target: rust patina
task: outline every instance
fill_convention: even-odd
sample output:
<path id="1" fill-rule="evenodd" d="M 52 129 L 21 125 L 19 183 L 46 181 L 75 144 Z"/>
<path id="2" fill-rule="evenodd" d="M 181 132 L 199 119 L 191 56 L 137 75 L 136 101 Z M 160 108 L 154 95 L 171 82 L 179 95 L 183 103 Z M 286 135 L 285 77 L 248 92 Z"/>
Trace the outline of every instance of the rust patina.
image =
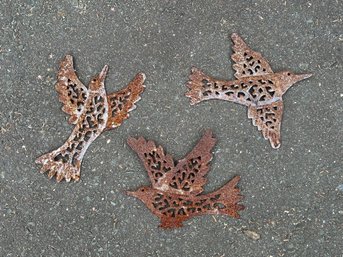
<path id="1" fill-rule="evenodd" d="M 239 211 L 244 209 L 243 205 L 238 204 L 242 198 L 239 188 L 237 187 L 240 177 L 236 176 L 220 189 L 214 192 L 202 195 L 203 187 L 208 180 L 204 177 L 209 171 L 209 164 L 212 158 L 212 149 L 215 145 L 216 139 L 212 137 L 212 132 L 208 130 L 193 149 L 186 157 L 175 163 L 171 155 L 165 153 L 161 146 L 157 147 L 153 141 L 147 141 L 141 137 L 137 139 L 130 137 L 128 141 L 129 146 L 136 152 L 143 163 L 151 182 L 151 186 L 144 186 L 135 191 L 129 191 L 128 194 L 141 200 L 150 210 L 154 214 L 160 218 L 161 222 L 160 227 L 165 228 L 176 228 L 182 226 L 182 222 L 195 216 L 207 214 L 219 214 L 228 215 L 235 218 L 239 218 Z"/>
<path id="2" fill-rule="evenodd" d="M 194 67 L 192 69 L 187 86 L 189 90 L 185 95 L 191 99 L 191 105 L 207 100 L 218 99 L 237 103 L 248 107 L 248 118 L 252 119 L 253 123 L 262 133 L 265 139 L 269 139 L 270 143 L 273 148 L 279 148 L 281 144 L 280 133 L 283 110 L 283 102 L 282 97 L 291 86 L 297 82 L 310 77 L 313 74 L 294 74 L 289 71 L 285 71 L 274 73 L 267 61 L 261 54 L 250 49 L 240 36 L 235 33 L 231 37 L 234 44 L 233 49 L 234 52 L 231 57 L 234 62 L 233 68 L 236 72 L 235 74 L 236 80 L 226 81 L 218 80 L 206 75 L 200 70 Z"/>
<path id="3" fill-rule="evenodd" d="M 80 177 L 80 168 L 83 157 L 90 144 L 105 130 L 109 130 L 117 127 L 121 125 L 123 121 L 129 117 L 129 112 L 135 108 L 135 103 L 140 99 L 140 95 L 144 89 L 145 74 L 138 73 L 128 86 L 116 92 L 109 94 L 106 93 L 104 82 L 108 71 L 108 66 L 106 65 L 99 74 L 93 77 L 90 82 L 88 88 L 81 83 L 76 74 L 73 65 L 73 59 L 71 55 L 67 55 L 61 62 L 56 85 L 55 87 L 59 95 L 59 100 L 63 105 L 62 110 L 66 113 L 70 115 L 68 122 L 75 126 L 71 134 L 65 143 L 57 149 L 38 158 L 35 162 L 43 165 L 40 171 L 41 173 L 48 172 L 48 177 L 51 178 L 55 175 L 58 182 L 64 179 L 68 182 L 71 180 L 79 181 Z"/>

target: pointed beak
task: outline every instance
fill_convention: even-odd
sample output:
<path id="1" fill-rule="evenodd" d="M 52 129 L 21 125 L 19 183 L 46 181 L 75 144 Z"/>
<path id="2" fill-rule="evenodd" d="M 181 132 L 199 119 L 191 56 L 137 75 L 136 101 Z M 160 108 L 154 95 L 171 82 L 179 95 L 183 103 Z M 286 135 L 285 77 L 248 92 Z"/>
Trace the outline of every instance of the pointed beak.
<path id="1" fill-rule="evenodd" d="M 312 76 L 314 74 L 309 73 L 307 74 L 297 74 L 295 77 L 295 79 L 297 82 L 308 78 Z"/>
<path id="2" fill-rule="evenodd" d="M 102 70 L 99 75 L 99 79 L 102 81 L 104 81 L 108 71 L 108 67 L 106 64 Z"/>
<path id="3" fill-rule="evenodd" d="M 126 191 L 126 194 L 130 196 L 136 197 L 136 193 L 133 191 Z"/>

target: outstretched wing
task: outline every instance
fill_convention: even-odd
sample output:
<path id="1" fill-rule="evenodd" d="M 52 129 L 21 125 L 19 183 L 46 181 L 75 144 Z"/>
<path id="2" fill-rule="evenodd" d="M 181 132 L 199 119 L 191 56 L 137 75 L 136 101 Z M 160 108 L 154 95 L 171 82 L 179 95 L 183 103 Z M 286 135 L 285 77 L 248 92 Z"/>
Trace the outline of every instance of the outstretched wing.
<path id="1" fill-rule="evenodd" d="M 273 72 L 270 66 L 265 58 L 258 52 L 251 50 L 239 35 L 234 32 L 231 37 L 234 44 L 233 47 L 234 52 L 231 57 L 234 62 L 233 69 L 236 71 L 235 76 L 238 79 L 249 76 L 253 76 L 269 74 Z"/>
<path id="2" fill-rule="evenodd" d="M 180 160 L 177 164 L 173 173 L 167 174 L 165 179 L 161 179 L 164 183 L 168 183 L 169 188 L 174 191 L 180 194 L 187 194 L 198 195 L 203 191 L 203 187 L 207 180 L 204 177 L 210 169 L 209 164 L 212 158 L 212 154 L 211 152 L 217 140 L 212 136 L 212 131 L 208 129 L 190 153 L 188 153 L 186 157 Z"/>
<path id="3" fill-rule="evenodd" d="M 59 94 L 59 101 L 63 103 L 62 110 L 66 113 L 70 115 L 68 122 L 71 124 L 76 124 L 78 119 L 82 113 L 84 108 L 84 103 L 88 96 L 88 92 L 87 88 L 81 83 L 76 74 L 73 65 L 73 57 L 67 54 L 60 64 L 60 69 L 58 75 L 57 82 L 55 86 L 56 90 Z"/>
<path id="4" fill-rule="evenodd" d="M 248 118 L 251 118 L 253 121 L 253 125 L 257 126 L 259 131 L 260 129 L 265 139 L 269 139 L 270 142 L 273 148 L 279 148 L 281 144 L 280 137 L 281 123 L 283 111 L 283 104 L 282 100 L 277 102 L 274 102 L 270 104 L 256 107 L 257 106 L 250 106 L 248 109 Z"/>
<path id="5" fill-rule="evenodd" d="M 165 154 L 163 149 L 161 146 L 157 147 L 153 141 L 147 141 L 142 137 L 136 139 L 130 136 L 127 141 L 130 147 L 136 152 L 143 163 L 146 170 L 151 181 L 153 188 L 158 188 L 162 190 L 160 187 L 161 179 L 165 177 L 166 174 L 174 171 L 174 163 L 173 159 L 171 155 Z"/>
<path id="6" fill-rule="evenodd" d="M 145 74 L 139 72 L 135 77 L 129 84 L 129 85 L 121 90 L 108 95 L 109 111 L 108 120 L 106 129 L 112 129 L 117 127 L 121 125 L 123 121 L 129 117 L 129 112 L 136 108 L 135 103 L 141 99 L 140 95 L 144 90 L 145 85 L 143 85 L 145 78 Z"/>

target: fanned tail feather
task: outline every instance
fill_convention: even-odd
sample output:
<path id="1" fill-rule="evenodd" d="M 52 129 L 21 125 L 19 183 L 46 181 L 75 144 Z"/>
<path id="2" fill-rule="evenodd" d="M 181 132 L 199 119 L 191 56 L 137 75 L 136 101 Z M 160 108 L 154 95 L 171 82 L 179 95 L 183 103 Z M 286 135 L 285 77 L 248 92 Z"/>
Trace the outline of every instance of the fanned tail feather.
<path id="1" fill-rule="evenodd" d="M 205 88 L 204 87 L 206 84 L 202 81 L 210 79 L 209 78 L 209 77 L 204 74 L 201 70 L 195 67 L 191 68 L 191 73 L 189 77 L 189 80 L 186 85 L 190 90 L 185 95 L 185 96 L 190 98 L 191 100 L 191 105 L 193 105 L 202 101 L 203 100 L 203 96 L 202 92 L 203 92 Z"/>
<path id="2" fill-rule="evenodd" d="M 77 160 L 74 164 L 66 161 L 65 157 L 62 157 L 61 152 L 58 148 L 57 150 L 51 152 L 43 155 L 41 157 L 37 158 L 36 162 L 37 164 L 41 164 L 43 165 L 41 169 L 40 168 L 40 173 L 43 173 L 48 172 L 48 176 L 50 179 L 55 176 L 56 176 L 57 183 L 64 179 L 68 182 L 73 179 L 73 180 L 78 181 L 80 178 L 80 162 Z"/>
<path id="3" fill-rule="evenodd" d="M 237 186 L 238 183 L 240 179 L 240 176 L 235 176 L 235 177 L 228 182 L 228 183 L 218 190 L 213 193 L 215 195 L 219 195 L 221 196 L 217 199 L 218 204 L 222 204 L 226 207 L 219 209 L 219 213 L 228 215 L 235 218 L 240 218 L 240 216 L 238 212 L 244 209 L 245 207 L 239 203 L 244 197 L 240 194 L 240 190 Z"/>

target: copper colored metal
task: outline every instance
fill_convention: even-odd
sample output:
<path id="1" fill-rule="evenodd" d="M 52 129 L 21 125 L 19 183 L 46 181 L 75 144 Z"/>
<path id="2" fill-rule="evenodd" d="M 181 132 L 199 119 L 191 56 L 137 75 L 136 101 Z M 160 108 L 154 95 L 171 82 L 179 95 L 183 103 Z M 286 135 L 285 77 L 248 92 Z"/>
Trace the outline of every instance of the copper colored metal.
<path id="1" fill-rule="evenodd" d="M 73 179 L 77 182 L 80 178 L 80 168 L 83 157 L 90 144 L 105 130 L 112 129 L 121 125 L 124 119 L 129 118 L 129 112 L 135 108 L 134 103 L 140 100 L 140 95 L 143 91 L 145 86 L 143 84 L 146 76 L 142 73 L 138 73 L 128 86 L 117 92 L 106 94 L 104 82 L 108 71 L 108 66 L 106 65 L 99 74 L 92 78 L 88 88 L 81 83 L 76 74 L 73 65 L 73 59 L 71 55 L 67 55 L 61 62 L 57 82 L 55 87 L 59 95 L 59 99 L 63 104 L 62 110 L 70 116 L 68 123 L 75 125 L 72 133 L 64 144 L 57 149 L 38 158 L 35 162 L 43 165 L 40 171 L 41 173 L 48 172 L 48 177 L 51 178 L 56 175 L 56 179 L 58 182 L 64 179 L 68 182 Z"/>
<path id="2" fill-rule="evenodd" d="M 255 126 L 262 131 L 264 138 L 269 140 L 273 148 L 279 148 L 281 144 L 280 137 L 280 132 L 283 109 L 283 103 L 282 96 L 291 86 L 297 82 L 310 77 L 313 74 L 294 74 L 290 71 L 286 71 L 274 73 L 266 60 L 261 54 L 250 49 L 238 34 L 234 33 L 231 38 L 234 44 L 233 49 L 234 53 L 231 57 L 234 62 L 233 68 L 236 72 L 235 74 L 236 80 L 228 81 L 217 80 L 211 77 L 206 75 L 200 70 L 196 68 L 192 68 L 187 86 L 190 90 L 185 95 L 191 99 L 191 104 L 193 105 L 202 101 L 213 99 L 217 99 L 229 101 L 244 105 L 248 107 L 248 118 L 252 119 Z"/>
<path id="3" fill-rule="evenodd" d="M 236 176 L 220 189 L 214 192 L 207 194 L 202 194 L 203 188 L 207 181 L 205 176 L 209 170 L 209 164 L 212 158 L 211 151 L 215 144 L 216 140 L 212 135 L 212 131 L 208 130 L 193 149 L 186 157 L 175 163 L 171 155 L 164 153 L 162 146 L 156 147 L 154 141 L 147 141 L 141 137 L 137 139 L 130 137 L 128 143 L 132 149 L 136 152 L 143 163 L 151 181 L 151 186 L 144 186 L 135 191 L 126 193 L 141 200 L 150 209 L 152 213 L 159 217 L 161 221 L 160 227 L 165 228 L 176 228 L 182 226 L 182 222 L 192 217 L 207 214 L 222 214 L 231 216 L 235 218 L 239 218 L 239 211 L 244 209 L 244 206 L 237 203 L 243 198 L 240 194 L 240 190 L 236 187 L 241 177 Z"/>

